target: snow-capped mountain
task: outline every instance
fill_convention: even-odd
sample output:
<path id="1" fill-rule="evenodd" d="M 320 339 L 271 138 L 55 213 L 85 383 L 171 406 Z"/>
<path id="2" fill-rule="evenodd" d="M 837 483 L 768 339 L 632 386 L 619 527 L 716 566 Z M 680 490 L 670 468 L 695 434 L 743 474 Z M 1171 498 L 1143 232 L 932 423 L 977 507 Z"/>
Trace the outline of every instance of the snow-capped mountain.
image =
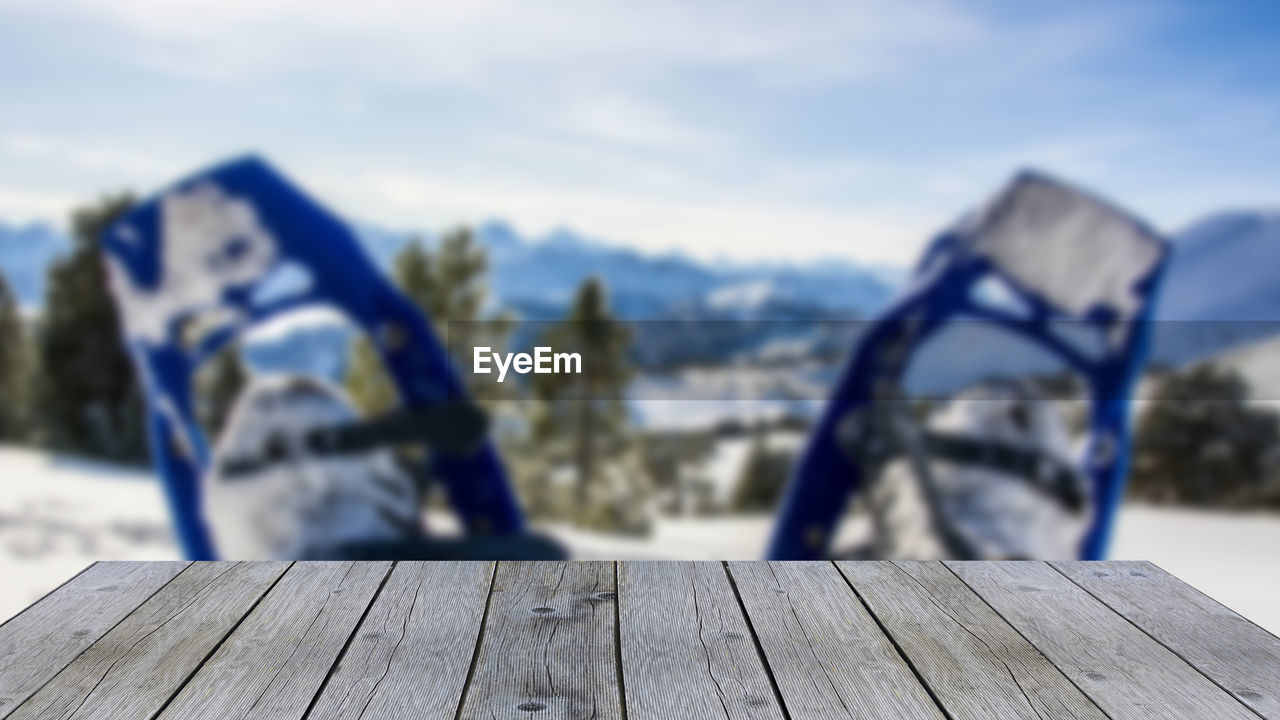
<path id="1" fill-rule="evenodd" d="M 539 238 L 524 238 L 506 223 L 490 222 L 477 228 L 477 236 L 490 252 L 493 290 L 509 304 L 563 306 L 585 277 L 596 275 L 605 282 L 617 313 L 631 319 L 653 319 L 698 310 L 702 314 L 723 310 L 761 309 L 765 305 L 800 305 L 862 317 L 881 308 L 890 299 L 895 287 L 879 273 L 850 263 L 829 262 L 800 265 L 769 263 L 703 263 L 679 254 L 649 255 L 607 244 L 563 229 Z M 741 294 L 745 287 L 755 289 L 746 305 L 723 308 L 725 300 Z"/>
<path id="2" fill-rule="evenodd" d="M 752 286 L 768 289 L 759 300 L 777 304 L 813 306 L 824 311 L 865 315 L 882 307 L 894 290 L 890 273 L 838 262 L 807 265 L 768 263 L 711 265 L 678 254 L 649 255 L 603 243 L 564 229 L 536 238 L 522 236 L 506 223 L 495 221 L 477 227 L 477 237 L 489 252 L 491 271 L 490 286 L 498 305 L 539 310 L 557 318 L 581 282 L 593 274 L 604 280 L 616 311 L 627 318 L 649 318 L 691 308 L 711 309 L 736 288 Z M 0 270 L 24 305 L 37 306 L 42 298 L 46 268 L 54 257 L 71 247 L 66 237 L 48 224 L 16 227 L 0 223 Z M 367 250 L 388 268 L 397 252 L 414 236 L 433 242 L 432 234 L 395 232 L 361 223 L 356 229 Z"/>
<path id="3" fill-rule="evenodd" d="M 1166 276 L 1159 314 L 1162 319 L 1180 321 L 1280 321 L 1280 209 L 1268 211 L 1234 211 L 1215 214 L 1193 224 L 1176 234 L 1173 260 Z"/>
<path id="4" fill-rule="evenodd" d="M 629 319 L 692 320 L 742 320 L 847 319 L 871 316 L 889 300 L 901 276 L 844 262 L 798 265 L 774 263 L 704 263 L 679 254 L 648 255 L 588 238 L 569 230 L 559 230 L 540 237 L 526 237 L 504 222 L 494 221 L 477 227 L 477 238 L 488 249 L 491 265 L 491 289 L 496 305 L 512 308 L 527 319 L 559 319 L 575 289 L 587 276 L 596 275 L 606 282 L 616 313 Z M 1280 209 L 1215 213 L 1173 235 L 1175 250 L 1161 289 L 1152 359 L 1176 366 L 1280 333 Z M 41 301 L 46 270 L 51 260 L 71 246 L 65 236 L 49 225 L 12 226 L 0 223 L 0 270 L 24 306 L 37 306 Z M 370 252 L 386 267 L 413 234 L 360 224 L 358 232 Z"/>
<path id="5" fill-rule="evenodd" d="M 22 226 L 7 225 L 0 220 L 0 269 L 11 290 L 23 306 L 32 307 L 39 304 L 43 295 L 47 268 L 56 257 L 70 249 L 70 243 L 67 237 L 51 226 L 39 223 Z"/>
<path id="6" fill-rule="evenodd" d="M 557 320 L 563 316 L 577 288 L 590 276 L 599 277 L 606 285 L 614 313 L 626 319 L 671 322 L 642 323 L 646 355 L 637 361 L 656 364 L 700 360 L 717 360 L 752 350 L 782 335 L 794 334 L 796 321 L 839 321 L 866 317 L 884 306 L 894 292 L 892 273 L 840 262 L 805 265 L 770 263 L 704 263 L 679 254 L 650 255 L 604 243 L 564 229 L 536 238 L 524 237 L 506 223 L 495 221 L 479 225 L 475 234 L 488 253 L 490 264 L 489 287 L 494 304 L 529 320 Z M 247 353 L 254 366 L 270 369 L 308 371 L 331 377 L 341 371 L 350 330 L 337 315 L 324 318 L 281 318 L 289 330 L 250 337 Z M 25 307 L 37 307 L 42 300 L 45 274 L 50 261 L 71 246 L 66 238 L 48 226 L 13 228 L 0 225 L 0 269 Z M 383 267 L 390 268 L 397 253 L 412 239 L 420 238 L 429 245 L 439 240 L 435 235 L 394 231 L 359 223 L 355 228 L 365 247 Z M 714 323 L 716 331 L 707 333 L 705 320 L 735 322 Z M 515 344 L 533 340 L 516 335 Z M 772 321 L 761 324 L 736 321 Z"/>
<path id="7" fill-rule="evenodd" d="M 1174 236 L 1174 253 L 1163 282 L 1157 315 L 1153 353 L 1158 360 L 1178 364 L 1216 353 L 1242 343 L 1280 333 L 1280 210 L 1223 211 L 1194 223 Z"/>

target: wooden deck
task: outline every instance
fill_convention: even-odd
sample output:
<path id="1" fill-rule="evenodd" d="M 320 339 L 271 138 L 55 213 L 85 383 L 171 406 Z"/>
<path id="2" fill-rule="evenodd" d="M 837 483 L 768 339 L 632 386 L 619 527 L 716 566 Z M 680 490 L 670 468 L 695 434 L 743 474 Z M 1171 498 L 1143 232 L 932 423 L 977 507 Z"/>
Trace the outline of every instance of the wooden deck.
<path id="1" fill-rule="evenodd" d="M 0 627 L 0 718 L 472 719 L 624 718 L 628 720 L 859 718 L 1280 718 L 1280 640 L 1149 563 L 625 562 L 515 563 L 155 563 L 97 563 Z"/>

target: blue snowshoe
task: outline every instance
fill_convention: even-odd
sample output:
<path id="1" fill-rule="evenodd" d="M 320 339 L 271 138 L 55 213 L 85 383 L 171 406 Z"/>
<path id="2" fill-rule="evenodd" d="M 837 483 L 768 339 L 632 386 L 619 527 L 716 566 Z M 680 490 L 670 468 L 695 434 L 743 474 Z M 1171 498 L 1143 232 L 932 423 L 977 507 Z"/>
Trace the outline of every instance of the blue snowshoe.
<path id="1" fill-rule="evenodd" d="M 244 558 L 550 558 L 564 555 L 557 545 L 527 532 L 522 514 L 486 431 L 484 415 L 469 401 L 443 347 L 414 305 L 397 290 L 364 252 L 351 228 L 301 192 L 259 158 L 241 158 L 199 173 L 157 194 L 112 224 L 102 235 L 108 277 L 121 315 L 124 337 L 146 392 L 152 455 L 165 489 L 183 551 L 191 559 Z M 193 387 L 196 370 L 229 343 L 273 317 L 313 305 L 337 309 L 373 342 L 394 382 L 401 407 L 381 417 L 361 418 L 337 388 L 295 378 L 254 383 L 238 401 L 223 439 L 212 453 L 196 418 Z M 427 446 L 431 476 L 441 480 L 466 536 L 457 540 L 434 537 L 423 531 L 414 485 L 391 460 L 388 448 L 410 442 Z"/>
<path id="2" fill-rule="evenodd" d="M 873 537 L 851 554 L 866 557 L 969 558 L 1056 557 L 1102 559 L 1125 484 L 1129 454 L 1129 400 L 1145 360 L 1157 288 L 1170 248 L 1151 228 L 1105 201 L 1038 173 L 1023 173 L 981 209 L 939 235 L 927 249 L 902 297 L 866 328 L 786 490 L 767 555 L 772 559 L 817 559 L 841 553 L 831 547 L 852 496 L 864 497 L 873 517 Z M 1031 388 L 1005 382 L 972 387 L 920 419 L 902 385 L 923 345 L 953 323 L 964 319 L 1006 332 L 1049 355 L 1083 381 L 1089 403 L 1086 442 L 1078 455 L 1067 449 L 1061 420 Z"/>

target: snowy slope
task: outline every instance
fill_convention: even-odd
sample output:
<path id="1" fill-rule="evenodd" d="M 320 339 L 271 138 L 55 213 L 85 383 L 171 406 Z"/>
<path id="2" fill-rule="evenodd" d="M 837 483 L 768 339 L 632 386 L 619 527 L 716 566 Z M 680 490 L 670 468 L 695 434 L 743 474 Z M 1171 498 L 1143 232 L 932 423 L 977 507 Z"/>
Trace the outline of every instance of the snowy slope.
<path id="1" fill-rule="evenodd" d="M 560 229 L 539 237 L 523 236 L 505 222 L 493 221 L 478 226 L 475 237 L 489 251 L 492 290 L 499 305 L 548 304 L 560 309 L 584 279 L 593 275 L 603 278 L 621 315 L 628 317 L 645 317 L 704 301 L 719 291 L 741 286 L 768 285 L 773 300 L 817 306 L 831 310 L 867 312 L 882 307 L 892 294 L 898 274 L 882 268 L 864 268 L 853 263 L 830 261 L 800 265 L 767 262 L 744 264 L 702 262 L 680 254 L 649 255 Z M 25 306 L 40 303 L 47 264 L 71 246 L 66 237 L 49 225 L 9 226 L 0 221 L 0 268 Z M 439 239 L 424 233 L 393 232 L 364 223 L 354 226 L 363 246 L 384 267 L 390 267 L 395 254 L 412 238 L 421 238 L 430 245 Z"/>
<path id="2" fill-rule="evenodd" d="M 1269 402 L 1280 401 L 1280 338 L 1274 336 L 1251 342 L 1205 359 L 1204 363 L 1238 372 L 1248 384 L 1251 399 L 1260 402 Z"/>
<path id="3" fill-rule="evenodd" d="M 53 456 L 27 449 L 0 445 L 0 578 L 0 619 L 11 616 L 96 560 L 151 560 L 174 559 L 179 555 L 172 536 L 160 488 L 149 473 Z"/>

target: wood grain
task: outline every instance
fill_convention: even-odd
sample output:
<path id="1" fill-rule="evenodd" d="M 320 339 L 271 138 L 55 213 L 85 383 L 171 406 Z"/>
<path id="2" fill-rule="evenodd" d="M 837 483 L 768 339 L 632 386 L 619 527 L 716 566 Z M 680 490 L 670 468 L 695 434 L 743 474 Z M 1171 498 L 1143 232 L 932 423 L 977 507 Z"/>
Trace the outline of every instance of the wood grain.
<path id="1" fill-rule="evenodd" d="M 6 717 L 41 686 L 60 672 L 75 658 L 187 567 L 187 562 L 126 563 L 118 562 L 101 562 L 95 564 L 0 627 L 0 717 Z"/>
<path id="2" fill-rule="evenodd" d="M 1255 714 L 1188 664 L 1044 562 L 1021 561 L 1017 562 L 949 562 L 945 563 L 1113 718 L 1233 718 L 1257 720 Z"/>
<path id="3" fill-rule="evenodd" d="M 618 595 L 622 662 L 628 720 L 695 720 L 703 718 L 780 718 L 784 717 L 723 565 L 718 562 L 620 562 Z"/>
<path id="4" fill-rule="evenodd" d="M 309 716 L 309 720 L 378 719 L 452 720 L 456 716 L 478 638 L 494 570 L 493 562 L 403 562 L 398 564 L 348 647 Z"/>
<path id="5" fill-rule="evenodd" d="M 661 719 L 968 718 L 1279 719 L 1280 640 L 1149 563 L 823 563 L 606 563 L 193 563 L 97 563 L 0 627 L 0 717 L 6 720 L 202 718 L 464 720 Z"/>
<path id="6" fill-rule="evenodd" d="M 1103 720 L 1107 717 L 1049 661 L 940 562 L 841 562 L 837 565 L 952 718 L 1085 718 Z"/>
<path id="7" fill-rule="evenodd" d="M 287 569 L 288 563 L 194 562 L 94 644 L 12 713 L 13 720 L 56 718 L 102 718 L 128 720 L 153 717 L 181 687 L 256 602 Z"/>
<path id="8" fill-rule="evenodd" d="M 160 717 L 178 720 L 257 718 L 276 720 L 295 720 L 302 717 L 390 568 L 390 563 L 375 562 L 296 562 L 178 694 Z"/>
<path id="9" fill-rule="evenodd" d="M 1102 563 L 1054 562 L 1052 566 L 1168 648 L 1265 718 L 1280 718 L 1280 639 L 1266 631 L 1168 573 L 1148 562 L 1110 562 Z"/>
<path id="10" fill-rule="evenodd" d="M 942 713 L 832 563 L 826 562 L 730 562 L 729 569 L 791 718 L 944 718 Z"/>
<path id="11" fill-rule="evenodd" d="M 622 717 L 616 650 L 616 614 L 614 564 L 609 562 L 503 562 L 498 564 L 485 627 L 472 680 L 467 690 L 460 715 L 462 719 L 548 720 L 574 720 Z"/>

